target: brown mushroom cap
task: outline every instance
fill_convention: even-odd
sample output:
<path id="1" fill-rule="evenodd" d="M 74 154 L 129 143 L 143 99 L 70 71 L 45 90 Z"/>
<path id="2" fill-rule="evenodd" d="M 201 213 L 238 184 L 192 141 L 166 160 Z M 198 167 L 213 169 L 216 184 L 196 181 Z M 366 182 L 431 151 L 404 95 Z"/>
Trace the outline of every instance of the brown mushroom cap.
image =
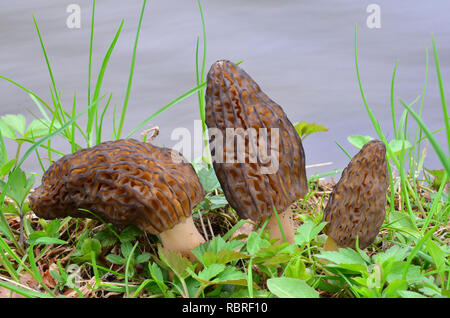
<path id="1" fill-rule="evenodd" d="M 241 218 L 250 219 L 256 222 L 264 220 L 273 214 L 275 207 L 279 214 L 286 210 L 296 200 L 303 197 L 307 192 L 307 185 L 305 167 L 305 157 L 301 139 L 281 107 L 267 96 L 250 76 L 238 66 L 227 60 L 221 60 L 213 64 L 207 76 L 206 105 L 206 123 L 209 128 L 217 128 L 225 137 L 227 128 L 255 129 L 259 137 L 260 129 L 267 128 L 268 139 L 267 144 L 271 144 L 271 129 L 277 128 L 279 133 L 279 148 L 279 157 L 278 170 L 269 174 L 260 173 L 265 161 L 257 153 L 258 162 L 250 162 L 250 142 L 247 134 L 245 138 L 245 149 L 227 149 L 226 138 L 223 138 L 223 144 L 216 144 L 216 149 L 211 149 L 213 164 L 216 174 L 228 201 Z M 235 154 L 235 160 L 238 152 L 245 152 L 245 162 L 217 162 L 217 154 L 231 152 Z"/>
<path id="2" fill-rule="evenodd" d="M 359 246 L 362 250 L 374 241 L 384 220 L 386 203 L 386 194 L 388 186 L 388 176 L 385 145 L 382 141 L 373 140 L 364 145 L 360 151 L 354 156 L 349 164 L 344 170 L 339 181 L 335 186 L 326 207 L 324 211 L 323 221 L 328 222 L 323 231 L 336 242 L 341 247 L 349 247 L 354 248 L 357 236 L 359 240 Z"/>
<path id="3" fill-rule="evenodd" d="M 159 234 L 173 227 L 191 216 L 191 210 L 204 198 L 204 190 L 191 164 L 186 162 L 178 163 L 172 159 L 176 157 L 183 158 L 180 154 L 170 149 L 159 147 L 132 139 L 103 142 L 93 147 L 81 150 L 63 157 L 51 165 L 42 178 L 42 183 L 30 196 L 30 206 L 37 216 L 48 219 L 59 218 L 68 216 L 94 218 L 92 214 L 78 209 L 86 209 L 97 215 L 107 222 L 124 226 L 132 224 L 153 234 Z"/>

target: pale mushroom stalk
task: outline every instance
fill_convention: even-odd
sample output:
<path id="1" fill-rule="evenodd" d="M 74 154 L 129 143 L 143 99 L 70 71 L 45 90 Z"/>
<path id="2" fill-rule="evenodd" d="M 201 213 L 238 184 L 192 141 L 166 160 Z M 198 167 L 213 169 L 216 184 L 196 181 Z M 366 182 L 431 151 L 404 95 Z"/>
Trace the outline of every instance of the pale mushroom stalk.
<path id="1" fill-rule="evenodd" d="M 266 228 L 269 231 L 271 238 L 277 238 L 279 243 L 284 242 L 284 239 L 290 244 L 294 244 L 295 226 L 294 227 L 293 214 L 290 207 L 282 213 L 277 213 L 280 220 L 280 223 L 279 225 L 275 212 L 273 213 L 268 222 Z M 280 226 L 283 230 L 283 235 L 281 232 Z M 284 237 L 283 236 L 284 233 Z"/>
<path id="2" fill-rule="evenodd" d="M 175 225 L 174 227 L 159 234 L 162 243 L 165 248 L 171 251 L 177 252 L 190 259 L 191 260 L 196 260 L 192 250 L 206 241 L 203 237 L 198 231 L 194 224 L 192 216 L 190 216 L 183 221 Z"/>

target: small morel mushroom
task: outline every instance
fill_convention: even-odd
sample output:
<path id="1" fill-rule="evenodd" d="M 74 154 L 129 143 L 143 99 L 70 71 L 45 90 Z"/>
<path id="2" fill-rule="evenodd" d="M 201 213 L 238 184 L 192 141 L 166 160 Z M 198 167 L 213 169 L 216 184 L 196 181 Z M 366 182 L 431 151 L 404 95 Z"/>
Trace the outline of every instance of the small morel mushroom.
<path id="1" fill-rule="evenodd" d="M 30 196 L 30 206 L 37 216 L 47 219 L 61 218 L 65 216 L 95 218 L 92 214 L 81 209 L 88 210 L 108 222 L 122 226 L 133 224 L 142 230 L 160 236 L 164 247 L 192 258 L 191 250 L 205 240 L 194 226 L 191 211 L 204 198 L 204 190 L 191 164 L 185 161 L 181 154 L 167 148 L 162 148 L 132 139 L 103 142 L 93 147 L 81 150 L 63 157 L 51 165 L 42 178 L 42 183 Z"/>
<path id="2" fill-rule="evenodd" d="M 352 159 L 349 164 L 344 170 L 340 179 L 333 189 L 324 212 L 323 221 L 328 222 L 323 231 L 328 237 L 324 246 L 324 250 L 336 250 L 341 247 L 348 247 L 355 248 L 356 237 L 362 250 L 374 241 L 384 220 L 386 204 L 386 194 L 388 186 L 388 176 L 385 144 L 380 141 L 375 140 L 367 143 L 362 148 Z"/>
<path id="3" fill-rule="evenodd" d="M 260 223 L 270 217 L 267 227 L 272 237 L 281 240 L 282 236 L 274 211 L 279 214 L 286 241 L 293 244 L 295 231 L 290 205 L 298 199 L 303 198 L 307 191 L 304 150 L 299 135 L 281 107 L 267 96 L 250 76 L 238 66 L 227 60 L 221 60 L 213 64 L 207 76 L 206 105 L 205 111 L 210 140 L 211 152 L 214 169 L 229 204 L 233 207 L 240 217 Z"/>

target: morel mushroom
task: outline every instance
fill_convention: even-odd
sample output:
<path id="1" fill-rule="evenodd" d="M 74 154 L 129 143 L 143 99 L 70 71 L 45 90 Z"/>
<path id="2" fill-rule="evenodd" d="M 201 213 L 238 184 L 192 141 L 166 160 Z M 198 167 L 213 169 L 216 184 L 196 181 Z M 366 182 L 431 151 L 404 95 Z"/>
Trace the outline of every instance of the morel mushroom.
<path id="1" fill-rule="evenodd" d="M 94 218 L 92 214 L 81 209 L 88 210 L 108 222 L 122 226 L 133 224 L 143 230 L 155 235 L 159 235 L 164 247 L 192 258 L 191 249 L 205 241 L 194 225 L 191 210 L 204 198 L 204 190 L 191 164 L 185 161 L 181 154 L 167 148 L 162 148 L 132 139 L 103 142 L 93 147 L 81 150 L 63 157 L 51 165 L 42 178 L 42 183 L 30 196 L 30 206 L 37 216 L 47 219 L 59 218 L 68 216 Z"/>
<path id="2" fill-rule="evenodd" d="M 385 146 L 383 142 L 375 140 L 367 143 L 362 148 L 352 159 L 349 165 L 345 168 L 339 181 L 334 187 L 324 212 L 323 221 L 328 222 L 323 231 L 328 237 L 324 246 L 324 250 L 336 250 L 341 247 L 348 247 L 355 248 L 356 237 L 362 250 L 372 243 L 377 235 L 385 217 L 386 195 L 388 184 L 388 177 Z"/>
<path id="3" fill-rule="evenodd" d="M 290 205 L 299 198 L 303 198 L 307 191 L 304 150 L 299 135 L 281 107 L 267 96 L 250 76 L 238 66 L 227 60 L 221 60 L 212 65 L 207 76 L 206 105 L 205 113 L 209 134 L 213 166 L 226 198 L 241 218 L 248 219 L 260 223 L 270 217 L 267 227 L 273 238 L 283 239 L 275 215 L 275 209 L 279 215 L 286 241 L 293 244 L 295 231 Z"/>

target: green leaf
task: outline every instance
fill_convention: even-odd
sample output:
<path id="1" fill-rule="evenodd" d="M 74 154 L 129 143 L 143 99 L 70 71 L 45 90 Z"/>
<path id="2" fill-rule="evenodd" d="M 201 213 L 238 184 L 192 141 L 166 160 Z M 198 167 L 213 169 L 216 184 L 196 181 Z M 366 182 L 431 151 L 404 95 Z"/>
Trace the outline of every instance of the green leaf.
<path id="1" fill-rule="evenodd" d="M 189 276 L 187 270 L 192 264 L 187 258 L 183 257 L 178 253 L 170 251 L 166 249 L 159 244 L 158 245 L 158 254 L 160 258 L 177 276 L 181 278 L 185 278 Z"/>
<path id="2" fill-rule="evenodd" d="M 321 125 L 313 123 L 309 123 L 302 121 L 304 122 L 296 123 L 295 122 L 294 126 L 297 132 L 303 141 L 308 135 L 309 135 L 316 132 L 328 131 L 329 130 L 325 127 Z"/>
<path id="3" fill-rule="evenodd" d="M 368 142 L 374 139 L 373 137 L 369 136 L 357 135 L 353 135 L 355 136 L 351 136 L 347 137 L 347 140 L 353 145 L 359 149 L 360 149 Z"/>
<path id="4" fill-rule="evenodd" d="M 128 226 L 120 233 L 119 238 L 120 236 L 120 241 L 124 243 L 125 242 L 133 241 L 137 238 L 142 234 L 142 231 L 140 229 L 133 225 L 129 225 L 131 226 Z"/>
<path id="5" fill-rule="evenodd" d="M 1 117 L 0 122 L 0 129 L 2 129 L 2 135 L 8 138 L 12 139 L 16 139 L 17 137 L 18 136 L 14 133 L 17 132 L 22 136 L 25 134 L 26 125 L 26 121 L 24 116 L 20 114 L 15 115 L 11 114 L 9 114 Z"/>
<path id="6" fill-rule="evenodd" d="M 81 255 L 83 256 L 83 260 L 90 260 L 90 255 L 91 251 L 94 252 L 95 256 L 98 256 L 101 252 L 101 245 L 99 241 L 95 239 L 87 238 L 83 241 L 81 248 Z"/>
<path id="7" fill-rule="evenodd" d="M 202 167 L 198 172 L 198 176 L 201 183 L 206 193 L 209 193 L 215 190 L 220 188 L 220 184 L 218 179 L 213 168 L 212 167 L 206 168 L 208 167 Z"/>
<path id="8" fill-rule="evenodd" d="M 220 195 L 216 195 L 209 198 L 210 204 L 211 204 L 210 207 L 211 210 L 217 209 L 225 206 L 229 203 L 228 202 L 224 194 L 218 194 Z"/>
<path id="9" fill-rule="evenodd" d="M 145 253 L 138 255 L 136 258 L 136 264 L 139 264 L 147 262 L 150 258 L 151 257 L 150 253 Z"/>
<path id="10" fill-rule="evenodd" d="M 245 259 L 250 257 L 249 255 L 239 252 L 232 250 L 222 250 L 217 253 L 217 257 L 216 259 L 218 264 L 224 264 L 240 259 Z"/>
<path id="11" fill-rule="evenodd" d="M 205 268 L 200 272 L 199 271 L 198 276 L 201 280 L 205 281 L 209 281 L 214 277 L 221 273 L 221 272 L 225 270 L 226 266 L 223 264 L 211 264 L 211 265 Z"/>
<path id="12" fill-rule="evenodd" d="M 301 246 L 312 241 L 320 232 L 325 226 L 328 222 L 322 222 L 318 224 L 312 221 L 309 220 L 297 228 L 296 234 L 294 238 L 295 243 Z"/>
<path id="13" fill-rule="evenodd" d="M 33 139 L 38 138 L 45 136 L 49 133 L 49 129 L 50 125 L 45 123 L 44 120 L 39 120 L 37 119 L 32 121 L 32 123 L 28 126 L 26 131 L 24 135 L 22 136 L 27 137 L 29 137 L 28 136 Z M 57 124 L 59 125 L 53 125 L 52 129 L 56 129 L 61 125 Z"/>
<path id="14" fill-rule="evenodd" d="M 34 244 L 43 244 L 47 245 L 54 244 L 62 245 L 67 244 L 67 241 L 62 240 L 58 238 L 50 237 L 38 237 L 34 242 Z"/>
<path id="15" fill-rule="evenodd" d="M 0 178 L 2 178 L 8 174 L 11 170 L 16 162 L 16 159 L 13 159 L 0 166 Z"/>
<path id="16" fill-rule="evenodd" d="M 405 262 L 397 262 L 393 264 L 393 265 L 389 272 L 390 273 L 385 273 L 386 280 L 389 284 L 390 283 L 397 280 L 402 280 L 402 277 L 406 267 L 408 265 L 406 277 L 406 281 L 409 283 L 422 280 L 422 276 L 420 271 L 420 267 L 413 265 L 409 264 L 409 265 Z"/>
<path id="17" fill-rule="evenodd" d="M 398 155 L 402 150 L 403 147 L 404 151 L 409 150 L 407 149 L 411 148 L 411 143 L 407 140 L 402 140 L 394 139 L 389 142 L 389 145 L 392 151 L 395 155 Z"/>
<path id="18" fill-rule="evenodd" d="M 261 238 L 259 234 L 255 232 L 251 232 L 248 237 L 247 242 L 247 250 L 251 255 L 255 255 L 259 250 L 263 248 L 268 247 L 271 245 L 269 241 L 266 240 Z"/>
<path id="19" fill-rule="evenodd" d="M 399 291 L 406 291 L 408 287 L 408 283 L 406 281 L 402 280 L 395 280 L 391 282 L 385 290 L 384 293 L 385 297 L 390 298 L 395 298 L 400 297 Z"/>
<path id="20" fill-rule="evenodd" d="M 6 192 L 7 196 L 14 200 L 21 207 L 23 203 L 34 183 L 34 177 L 32 174 L 28 179 L 26 176 L 24 171 L 17 167 L 9 176 L 9 185 L 6 190 L 3 183 L 0 188 Z"/>
<path id="21" fill-rule="evenodd" d="M 296 257 L 293 262 L 292 262 L 286 266 L 284 274 L 285 277 L 296 278 L 296 279 L 307 280 L 312 276 L 306 272 L 306 267 L 304 263 L 301 259 L 300 257 Z"/>
<path id="22" fill-rule="evenodd" d="M 278 278 L 271 278 L 267 280 L 267 286 L 270 291 L 275 295 L 280 298 L 319 298 L 319 293 L 307 284 L 305 281 L 293 278 L 283 277 Z"/>
<path id="23" fill-rule="evenodd" d="M 101 242 L 102 247 L 111 247 L 115 244 L 116 244 L 118 240 L 116 236 L 107 228 L 105 228 L 97 233 L 94 237 L 96 239 Z"/>
<path id="24" fill-rule="evenodd" d="M 427 297 L 419 293 L 405 290 L 398 290 L 398 293 L 400 297 L 405 298 L 427 298 Z"/>
<path id="25" fill-rule="evenodd" d="M 123 257 L 128 258 L 129 254 L 130 255 L 132 248 L 133 250 L 133 245 L 128 241 L 127 241 L 121 244 L 121 250 Z"/>
<path id="26" fill-rule="evenodd" d="M 220 284 L 224 284 L 237 285 L 246 286 L 247 284 L 246 274 L 234 267 L 228 266 L 212 281 L 215 283 Z"/>
<path id="27" fill-rule="evenodd" d="M 108 254 L 106 257 L 106 259 L 110 262 L 114 264 L 120 265 L 124 265 L 126 263 L 126 259 L 118 255 L 114 254 Z"/>
<path id="28" fill-rule="evenodd" d="M 435 264 L 438 271 L 440 272 L 444 271 L 445 267 L 446 258 L 445 254 L 442 250 L 435 242 L 430 239 L 425 242 L 425 245 Z"/>
<path id="29" fill-rule="evenodd" d="M 366 266 L 366 263 L 362 257 L 357 252 L 350 248 L 340 248 L 339 251 L 323 251 L 319 254 L 315 256 L 318 258 L 322 258 L 330 261 L 335 263 L 336 264 L 340 265 L 341 264 L 357 264 L 361 265 Z"/>

